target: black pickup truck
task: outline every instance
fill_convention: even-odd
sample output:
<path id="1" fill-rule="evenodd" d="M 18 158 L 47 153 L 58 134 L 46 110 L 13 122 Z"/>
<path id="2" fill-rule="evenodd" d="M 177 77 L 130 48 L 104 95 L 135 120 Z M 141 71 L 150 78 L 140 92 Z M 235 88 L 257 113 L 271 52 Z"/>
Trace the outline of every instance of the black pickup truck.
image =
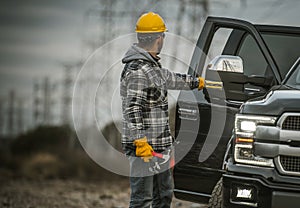
<path id="1" fill-rule="evenodd" d="M 290 71 L 281 85 L 273 87 L 267 95 L 260 98 L 254 99 L 243 104 L 238 114 L 236 114 L 234 132 L 231 143 L 231 153 L 225 165 L 226 173 L 222 175 L 223 185 L 220 183 L 219 187 L 215 189 L 215 194 L 211 200 L 212 204 L 218 204 L 223 198 L 223 207 L 233 208 L 238 207 L 269 207 L 278 208 L 287 207 L 291 208 L 300 206 L 300 57 Z"/>
<path id="2" fill-rule="evenodd" d="M 223 200 L 223 207 L 280 207 L 278 202 L 285 198 L 299 202 L 300 182 L 299 141 L 300 134 L 294 133 L 291 138 L 284 137 L 282 141 L 278 132 L 266 137 L 269 130 L 263 130 L 261 126 L 257 126 L 257 131 L 262 137 L 256 141 L 256 137 L 251 138 L 251 132 L 238 138 L 238 128 L 234 125 L 240 125 L 240 120 L 245 119 L 244 125 L 254 128 L 253 123 L 261 123 L 275 128 L 279 121 L 300 111 L 300 103 L 298 102 L 299 107 L 294 109 L 285 109 L 284 107 L 288 102 L 283 99 L 293 95 L 293 91 L 279 90 L 285 88 L 290 88 L 285 78 L 293 75 L 287 74 L 300 55 L 300 27 L 295 27 L 268 25 L 254 25 L 246 21 L 234 19 L 215 17 L 208 17 L 197 42 L 188 73 L 194 75 L 200 75 L 206 78 L 206 88 L 202 91 L 181 91 L 177 101 L 176 113 L 175 136 L 176 140 L 175 153 L 174 181 L 175 185 L 174 193 L 177 198 L 197 202 L 205 203 L 209 202 L 209 207 L 220 207 Z M 274 98 L 277 94 L 283 98 L 273 102 L 280 106 L 277 111 L 273 105 L 258 107 L 257 103 L 263 102 L 268 98 Z M 281 154 L 281 144 L 292 148 L 293 154 Z M 246 149 L 242 146 L 256 143 L 258 147 Z M 273 120 L 268 120 L 264 123 L 265 115 L 268 111 Z M 253 163 L 244 160 L 247 156 L 252 157 Z M 257 118 L 259 122 L 252 120 Z M 265 150 L 265 146 L 270 147 Z"/>

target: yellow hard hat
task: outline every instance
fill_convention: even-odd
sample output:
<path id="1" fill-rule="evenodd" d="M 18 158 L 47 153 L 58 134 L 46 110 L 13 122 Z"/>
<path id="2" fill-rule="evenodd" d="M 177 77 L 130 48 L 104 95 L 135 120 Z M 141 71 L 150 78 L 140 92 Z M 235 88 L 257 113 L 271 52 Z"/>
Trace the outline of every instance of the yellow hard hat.
<path id="1" fill-rule="evenodd" d="M 138 20 L 136 24 L 136 29 L 134 30 L 138 33 L 151 33 L 166 32 L 167 30 L 164 21 L 161 16 L 157 14 L 152 12 L 148 12 L 148 13 L 143 14 Z"/>

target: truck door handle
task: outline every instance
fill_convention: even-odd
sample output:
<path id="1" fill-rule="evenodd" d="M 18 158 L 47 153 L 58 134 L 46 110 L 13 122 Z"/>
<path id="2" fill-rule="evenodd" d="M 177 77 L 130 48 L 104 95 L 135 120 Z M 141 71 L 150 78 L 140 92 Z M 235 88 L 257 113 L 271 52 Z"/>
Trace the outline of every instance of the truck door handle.
<path id="1" fill-rule="evenodd" d="M 178 109 L 179 117 L 179 118 L 189 120 L 197 120 L 197 118 L 198 114 L 196 109 L 180 108 Z"/>
<path id="2" fill-rule="evenodd" d="M 256 88 L 252 88 L 246 87 L 245 90 L 251 92 L 259 93 L 261 90 Z"/>
<path id="3" fill-rule="evenodd" d="M 244 89 L 245 93 L 249 94 L 247 95 L 251 95 L 260 94 L 261 93 L 261 89 L 257 88 L 245 87 Z"/>

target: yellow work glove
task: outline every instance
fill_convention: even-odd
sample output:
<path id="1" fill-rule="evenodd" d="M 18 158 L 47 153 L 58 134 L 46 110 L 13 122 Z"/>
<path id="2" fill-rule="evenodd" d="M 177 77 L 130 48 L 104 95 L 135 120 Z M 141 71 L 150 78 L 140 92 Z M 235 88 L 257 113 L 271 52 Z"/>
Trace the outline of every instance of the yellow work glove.
<path id="1" fill-rule="evenodd" d="M 202 90 L 205 86 L 205 79 L 201 77 L 198 77 L 199 85 L 198 86 L 198 90 Z"/>
<path id="2" fill-rule="evenodd" d="M 145 162 L 149 162 L 149 161 L 153 156 L 152 157 L 152 152 L 154 151 L 152 147 L 148 144 L 147 139 L 148 138 L 144 137 L 143 138 L 135 140 L 134 143 L 134 144 L 136 147 L 136 156 L 141 157 L 144 161 Z"/>

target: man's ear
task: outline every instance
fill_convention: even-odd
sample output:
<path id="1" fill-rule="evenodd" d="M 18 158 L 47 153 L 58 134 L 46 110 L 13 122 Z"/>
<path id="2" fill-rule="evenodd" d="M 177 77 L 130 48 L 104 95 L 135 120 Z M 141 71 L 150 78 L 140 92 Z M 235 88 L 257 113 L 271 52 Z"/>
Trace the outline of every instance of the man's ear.
<path id="1" fill-rule="evenodd" d="M 157 37 L 155 44 L 158 46 L 160 46 L 162 42 L 162 38 L 161 35 L 158 39 Z"/>
<path id="2" fill-rule="evenodd" d="M 160 43 L 163 41 L 163 37 L 161 36 L 160 35 L 158 39 Z"/>

